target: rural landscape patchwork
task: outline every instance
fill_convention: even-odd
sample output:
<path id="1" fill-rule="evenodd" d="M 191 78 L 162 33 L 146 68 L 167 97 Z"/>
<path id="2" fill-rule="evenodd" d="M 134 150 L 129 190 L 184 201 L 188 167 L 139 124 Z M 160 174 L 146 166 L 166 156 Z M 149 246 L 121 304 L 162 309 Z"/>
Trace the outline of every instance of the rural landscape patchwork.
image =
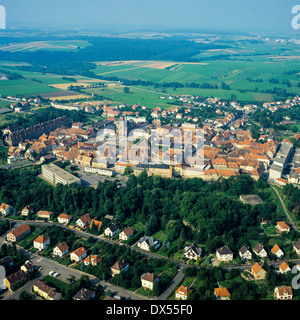
<path id="1" fill-rule="evenodd" d="M 192 301 L 247 300 L 300 300 L 300 240 L 300 33 L 263 32 L 215 30 L 211 31 L 128 27 L 121 31 L 79 29 L 24 28 L 8 27 L 0 31 L 0 301 L 22 300 L 39 302 L 43 300 L 90 301 L 114 300 L 113 308 L 105 309 L 107 315 L 141 316 L 140 309 L 132 307 L 125 308 L 121 301 L 145 301 L 169 303 L 170 309 L 151 308 L 151 314 L 192 315 Z"/>

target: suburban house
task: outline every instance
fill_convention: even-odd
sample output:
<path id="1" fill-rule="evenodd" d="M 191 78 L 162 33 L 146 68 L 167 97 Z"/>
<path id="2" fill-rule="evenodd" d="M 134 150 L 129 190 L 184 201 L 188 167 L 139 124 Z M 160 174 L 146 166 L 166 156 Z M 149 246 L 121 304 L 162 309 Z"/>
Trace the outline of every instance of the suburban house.
<path id="1" fill-rule="evenodd" d="M 184 257 L 190 260 L 196 260 L 201 258 L 202 249 L 198 247 L 198 246 L 195 242 L 184 248 Z"/>
<path id="2" fill-rule="evenodd" d="M 277 221 L 276 229 L 280 232 L 290 232 L 290 228 L 285 222 L 281 221 L 279 221 L 278 223 Z"/>
<path id="3" fill-rule="evenodd" d="M 33 288 L 33 292 L 34 291 L 39 295 L 45 299 L 48 300 L 59 300 L 62 298 L 62 294 L 60 293 L 59 293 L 51 287 L 42 281 L 38 279 L 34 282 Z"/>
<path id="4" fill-rule="evenodd" d="M 45 250 L 50 244 L 50 238 L 48 237 L 43 236 L 45 235 L 41 235 L 37 237 L 33 242 L 34 248 L 38 249 L 40 251 Z"/>
<path id="5" fill-rule="evenodd" d="M 76 225 L 83 229 L 83 228 L 87 228 L 90 224 L 92 220 L 92 218 L 88 215 L 90 214 L 86 214 L 80 217 L 80 218 L 76 220 Z"/>
<path id="6" fill-rule="evenodd" d="M 0 207 L 0 214 L 4 215 L 2 216 L 7 216 L 13 213 L 13 207 L 8 204 L 2 203 Z"/>
<path id="7" fill-rule="evenodd" d="M 90 264 L 93 266 L 96 266 L 101 260 L 101 258 L 99 256 L 95 255 L 91 255 L 87 256 L 84 260 L 84 265 L 86 265 L 86 266 Z"/>
<path id="8" fill-rule="evenodd" d="M 154 283 L 159 281 L 159 277 L 156 275 L 152 273 L 143 273 L 141 277 L 141 283 L 143 288 L 153 290 Z"/>
<path id="9" fill-rule="evenodd" d="M 252 254 L 250 250 L 245 246 L 244 246 L 239 250 L 239 254 L 241 258 L 245 260 L 249 260 L 252 259 Z"/>
<path id="10" fill-rule="evenodd" d="M 105 229 L 104 234 L 109 237 L 112 237 L 119 232 L 120 229 L 118 224 L 117 223 L 113 223 Z"/>
<path id="11" fill-rule="evenodd" d="M 94 298 L 96 293 L 95 292 L 95 291 L 84 288 L 80 289 L 73 298 L 75 300 L 79 300 L 86 301 L 90 300 Z"/>
<path id="12" fill-rule="evenodd" d="M 292 286 L 281 286 L 279 287 L 275 287 L 274 292 L 274 298 L 277 300 L 292 300 L 293 296 Z"/>
<path id="13" fill-rule="evenodd" d="M 92 220 L 90 224 L 90 228 L 95 228 L 99 231 L 100 231 L 102 226 L 102 222 L 97 220 L 95 218 L 93 219 Z"/>
<path id="14" fill-rule="evenodd" d="M 16 242 L 24 238 L 31 233 L 31 228 L 26 224 L 24 224 L 20 226 L 13 230 L 8 233 L 6 239 L 11 242 Z"/>
<path id="15" fill-rule="evenodd" d="M 258 280 L 265 279 L 266 275 L 267 272 L 257 263 L 256 263 L 251 267 L 250 271 L 254 278 L 254 279 Z"/>
<path id="16" fill-rule="evenodd" d="M 282 263 L 279 267 L 279 273 L 283 274 L 291 271 L 291 269 L 287 263 L 286 262 L 282 262 Z"/>
<path id="17" fill-rule="evenodd" d="M 46 219 L 50 220 L 52 216 L 52 212 L 46 211 L 40 210 L 42 211 L 37 212 L 37 218 Z"/>
<path id="18" fill-rule="evenodd" d="M 21 212 L 21 215 L 24 216 L 28 216 L 28 215 L 33 213 L 34 212 L 32 207 L 30 205 L 26 205 Z"/>
<path id="19" fill-rule="evenodd" d="M 224 287 L 220 287 L 218 288 L 214 288 L 214 294 L 218 300 L 230 300 L 231 296 L 231 295 L 228 290 L 228 289 Z"/>
<path id="20" fill-rule="evenodd" d="M 53 249 L 53 255 L 58 257 L 62 257 L 67 254 L 69 253 L 69 246 L 65 243 L 67 242 L 62 242 Z"/>
<path id="21" fill-rule="evenodd" d="M 12 291 L 14 287 L 23 283 L 27 281 L 28 277 L 27 273 L 25 271 L 21 270 L 18 271 L 6 277 L 3 282 L 6 287 L 11 291 Z"/>
<path id="22" fill-rule="evenodd" d="M 5 265 L 12 266 L 14 265 L 14 261 L 10 256 L 6 256 L 0 259 L 0 265 Z"/>
<path id="23" fill-rule="evenodd" d="M 156 249 L 160 246 L 160 242 L 159 241 L 147 236 L 143 236 L 137 243 L 139 248 L 144 249 L 142 250 L 150 251 L 150 249 L 152 246 L 155 250 Z"/>
<path id="24" fill-rule="evenodd" d="M 25 272 L 28 273 L 28 272 L 32 272 L 34 270 L 34 266 L 33 266 L 32 262 L 27 261 L 24 265 L 22 265 L 20 269 Z"/>
<path id="25" fill-rule="evenodd" d="M 127 271 L 129 267 L 129 263 L 127 262 L 123 259 L 118 261 L 111 267 L 111 274 L 113 278 L 116 274 L 121 274 L 119 273 L 123 272 Z"/>
<path id="26" fill-rule="evenodd" d="M 259 244 L 261 243 L 256 243 L 254 247 L 253 248 L 253 252 L 258 256 L 261 258 L 263 258 L 267 257 L 267 253 L 264 248 L 263 245 Z"/>
<path id="27" fill-rule="evenodd" d="M 284 254 L 284 252 L 280 249 L 278 245 L 276 244 L 271 250 L 272 253 L 277 256 L 278 259 L 283 258 Z"/>
<path id="28" fill-rule="evenodd" d="M 293 247 L 297 254 L 298 255 L 300 255 L 300 239 L 298 240 L 297 240 Z"/>
<path id="29" fill-rule="evenodd" d="M 180 286 L 176 291 L 175 294 L 175 298 L 178 300 L 187 300 L 189 293 L 193 290 L 188 287 L 184 286 Z"/>
<path id="30" fill-rule="evenodd" d="M 216 258 L 221 262 L 229 262 L 233 260 L 233 253 L 227 246 L 223 246 L 223 247 L 217 249 L 216 252 Z"/>
<path id="31" fill-rule="evenodd" d="M 87 255 L 87 250 L 83 247 L 81 247 L 77 249 L 70 254 L 70 260 L 73 261 L 79 262 L 83 260 Z"/>
<path id="32" fill-rule="evenodd" d="M 58 217 L 58 222 L 63 224 L 67 224 L 70 223 L 71 219 L 72 221 L 72 216 L 70 215 L 64 214 L 60 214 Z"/>
<path id="33" fill-rule="evenodd" d="M 129 238 L 133 236 L 134 232 L 133 231 L 130 227 L 127 227 L 127 228 L 123 230 L 123 231 L 119 233 L 119 239 L 121 240 L 125 240 L 125 241 L 129 239 Z"/>

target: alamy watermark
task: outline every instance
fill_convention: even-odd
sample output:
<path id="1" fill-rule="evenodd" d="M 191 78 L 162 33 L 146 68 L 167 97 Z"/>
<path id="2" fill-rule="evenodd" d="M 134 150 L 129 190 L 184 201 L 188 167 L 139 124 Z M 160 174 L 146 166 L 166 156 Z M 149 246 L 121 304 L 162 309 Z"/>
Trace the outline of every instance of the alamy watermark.
<path id="1" fill-rule="evenodd" d="M 4 281 L 6 277 L 6 270 L 4 266 L 0 265 L 0 288 L 4 285 Z"/>
<path id="2" fill-rule="evenodd" d="M 127 121 L 120 120 L 117 125 L 117 130 L 106 128 L 98 131 L 96 140 L 98 144 L 97 153 L 96 153 L 98 162 L 104 160 L 111 164 L 116 164 L 116 162 L 123 164 L 131 163 L 132 164 L 146 164 L 150 165 L 163 164 L 169 165 L 184 164 L 203 169 L 204 159 L 204 136 L 203 129 L 195 128 L 175 128 L 171 129 L 161 128 L 154 128 L 150 130 L 144 129 L 133 129 L 128 132 L 127 127 Z"/>
<path id="3" fill-rule="evenodd" d="M 292 9 L 292 14 L 294 14 L 295 15 L 292 20 L 291 22 L 292 26 L 293 29 L 295 30 L 299 30 L 300 28 L 300 5 L 295 5 Z"/>
<path id="4" fill-rule="evenodd" d="M 4 6 L 0 5 L 0 29 L 6 29 L 6 10 Z"/>

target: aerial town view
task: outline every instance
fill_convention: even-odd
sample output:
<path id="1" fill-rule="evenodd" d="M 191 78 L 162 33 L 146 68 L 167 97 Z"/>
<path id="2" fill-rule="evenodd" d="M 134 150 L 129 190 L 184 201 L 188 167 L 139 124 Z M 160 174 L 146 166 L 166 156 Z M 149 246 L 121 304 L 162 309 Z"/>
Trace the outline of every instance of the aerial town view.
<path id="1" fill-rule="evenodd" d="M 15 0 L 1 2 L 0 11 L 0 304 L 24 301 L 37 305 L 47 300 L 75 302 L 80 299 L 103 307 L 106 315 L 148 316 L 163 315 L 191 315 L 198 313 L 196 301 L 208 301 L 224 305 L 220 300 L 257 301 L 300 300 L 300 5 L 289 0 L 267 1 L 176 0 L 170 1 L 88 1 L 88 5 L 76 0 L 44 2 Z M 145 301 L 151 302 L 151 309 L 137 307 Z"/>

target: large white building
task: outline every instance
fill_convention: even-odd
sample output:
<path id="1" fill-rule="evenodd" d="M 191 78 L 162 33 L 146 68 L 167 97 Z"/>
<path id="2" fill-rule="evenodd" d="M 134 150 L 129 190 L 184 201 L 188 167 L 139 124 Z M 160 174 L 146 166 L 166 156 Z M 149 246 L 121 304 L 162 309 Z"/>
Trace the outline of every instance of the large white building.
<path id="1" fill-rule="evenodd" d="M 81 180 L 68 172 L 59 167 L 54 164 L 50 164 L 48 165 L 43 165 L 42 168 L 42 175 L 44 179 L 55 185 L 59 183 L 60 183 L 64 185 L 69 185 L 73 183 L 75 183 L 81 185 Z"/>

